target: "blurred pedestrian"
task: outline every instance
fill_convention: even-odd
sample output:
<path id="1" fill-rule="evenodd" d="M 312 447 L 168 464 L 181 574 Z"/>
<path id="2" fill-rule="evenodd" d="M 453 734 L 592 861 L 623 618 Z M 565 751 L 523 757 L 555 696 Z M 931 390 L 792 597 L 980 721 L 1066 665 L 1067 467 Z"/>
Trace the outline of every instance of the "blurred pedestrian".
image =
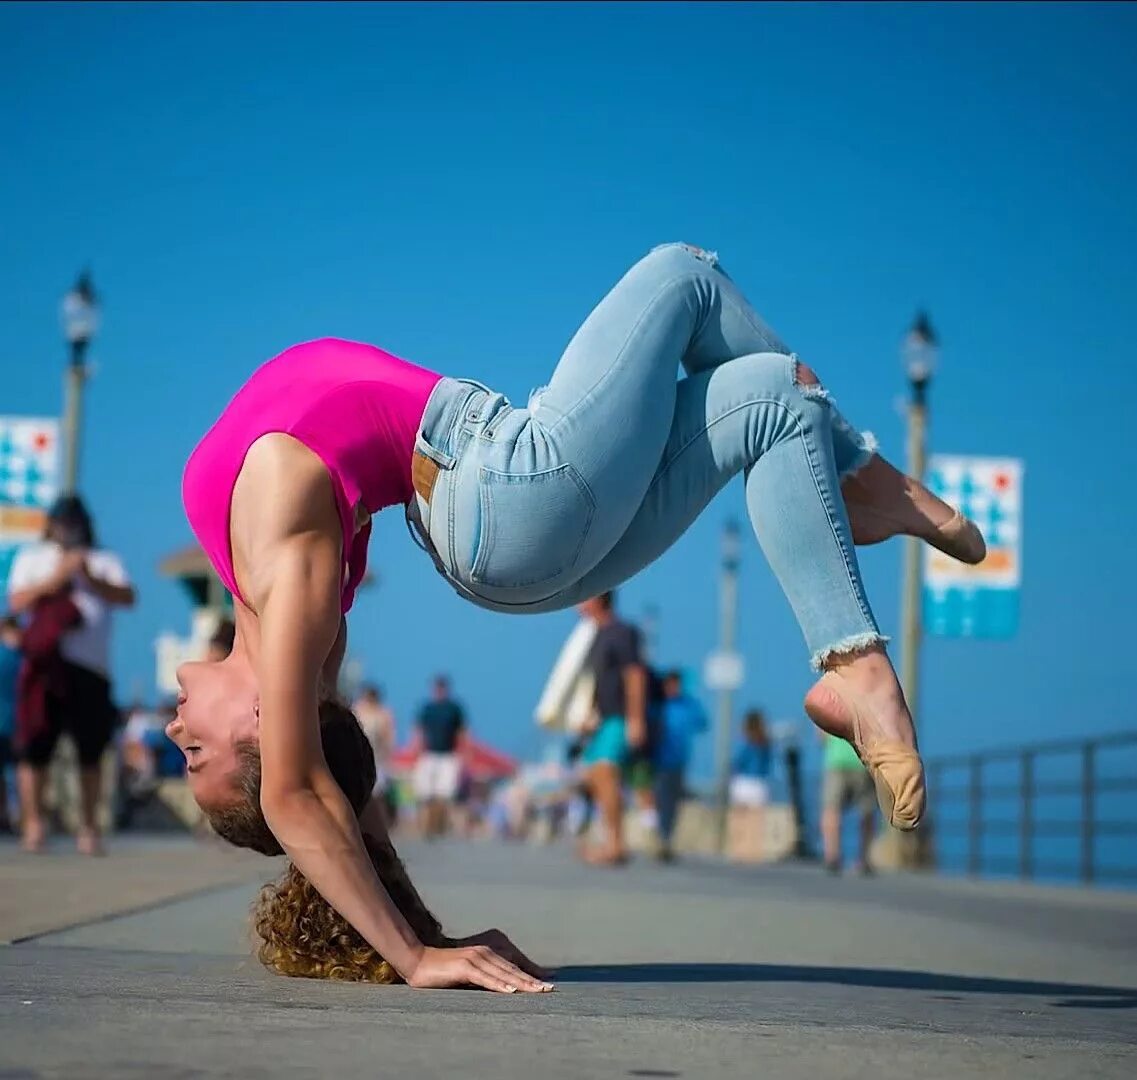
<path id="1" fill-rule="evenodd" d="M 418 810 L 418 823 L 422 835 L 429 838 L 444 833 L 449 827 L 452 810 L 458 794 L 461 778 L 460 746 L 466 723 L 462 707 L 451 698 L 449 680 L 441 675 L 434 679 L 431 698 L 420 711 L 417 721 L 422 747 L 415 769 L 413 783 Z"/>
<path id="2" fill-rule="evenodd" d="M 128 795 L 143 795 L 151 790 L 158 774 L 158 757 L 163 744 L 167 742 L 164 733 L 165 721 L 163 715 L 137 700 L 129 709 L 120 740 L 121 760 L 123 768 L 122 784 Z"/>
<path id="3" fill-rule="evenodd" d="M 5 616 L 0 622 L 0 832 L 11 832 L 11 823 L 9 811 L 8 770 L 13 761 L 12 742 L 15 720 L 18 677 L 22 660 L 21 645 L 22 635 L 18 621 L 13 616 Z"/>
<path id="4" fill-rule="evenodd" d="M 42 806 L 48 768 L 60 734 L 67 732 L 75 742 L 80 770 L 79 828 L 76 842 L 81 853 L 93 855 L 103 851 L 96 818 L 101 794 L 100 762 L 113 734 L 117 718 L 109 675 L 112 614 L 115 608 L 133 606 L 136 594 L 118 555 L 97 545 L 93 521 L 78 495 L 60 497 L 50 512 L 44 542 L 23 548 L 12 563 L 8 583 L 10 608 L 29 617 L 28 636 L 38 619 L 46 624 L 35 640 L 48 644 L 30 682 L 33 666 L 25 662 L 15 743 L 24 850 L 41 852 L 47 840 Z M 73 620 L 65 606 L 73 605 L 78 618 Z"/>
<path id="5" fill-rule="evenodd" d="M 729 790 L 730 804 L 738 822 L 737 827 L 741 836 L 751 838 L 747 846 L 760 854 L 764 846 L 764 812 L 769 800 L 769 778 L 771 767 L 771 749 L 764 713 L 757 708 L 746 712 L 743 722 L 743 740 L 734 757 Z"/>
<path id="6" fill-rule="evenodd" d="M 854 867 L 865 876 L 871 874 L 870 849 L 875 830 L 876 810 L 876 796 L 873 782 L 853 747 L 842 738 L 824 735 L 824 771 L 822 791 L 822 832 L 824 863 L 829 873 L 838 874 L 842 868 L 842 819 L 845 809 L 856 809 L 859 823 L 859 860 Z"/>
<path id="7" fill-rule="evenodd" d="M 600 846 L 583 845 L 581 851 L 583 859 L 598 865 L 618 865 L 626 861 L 623 821 L 624 808 L 622 787 L 623 771 L 631 756 L 646 748 L 648 737 L 648 672 L 642 656 L 642 636 L 635 626 L 618 618 L 614 608 L 614 594 L 607 591 L 580 604 L 580 613 L 597 624 L 597 631 L 588 657 L 595 683 L 595 704 L 594 725 L 580 759 L 587 769 L 587 782 L 605 834 Z"/>
<path id="8" fill-rule="evenodd" d="M 364 684 L 351 707 L 371 746 L 376 768 L 376 781 L 372 793 L 382 800 L 388 813 L 389 822 L 393 822 L 395 810 L 389 767 L 389 763 L 396 741 L 395 715 L 385 701 L 381 688 L 372 684 Z"/>
<path id="9" fill-rule="evenodd" d="M 116 827 L 120 829 L 131 828 L 135 812 L 149 801 L 157 790 L 159 779 L 159 767 L 164 748 L 172 745 L 164 735 L 165 716 L 137 699 L 127 712 L 126 722 L 119 737 L 119 796 L 116 817 Z"/>
<path id="10" fill-rule="evenodd" d="M 659 857 L 663 862 L 674 859 L 673 834 L 684 789 L 686 771 L 690 761 L 695 737 L 708 729 L 707 718 L 701 704 L 684 690 L 681 672 L 674 670 L 666 673 L 662 680 L 663 699 L 659 709 L 658 731 L 653 752 L 655 798 L 660 843 Z"/>

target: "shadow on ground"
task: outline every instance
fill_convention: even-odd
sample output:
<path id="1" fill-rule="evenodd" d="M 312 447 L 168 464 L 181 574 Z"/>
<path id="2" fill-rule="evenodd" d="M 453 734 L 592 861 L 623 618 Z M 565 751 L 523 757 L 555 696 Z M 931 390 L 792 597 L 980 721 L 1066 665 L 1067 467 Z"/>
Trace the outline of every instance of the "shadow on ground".
<path id="1" fill-rule="evenodd" d="M 557 983 L 587 982 L 604 983 L 816 983 L 846 986 L 929 991 L 951 994 L 975 993 L 1057 997 L 1065 999 L 1052 1003 L 1057 1007 L 1137 1009 L 1137 989 L 956 975 L 902 970 L 762 964 L 641 963 L 613 965 L 575 965 L 556 970 Z"/>

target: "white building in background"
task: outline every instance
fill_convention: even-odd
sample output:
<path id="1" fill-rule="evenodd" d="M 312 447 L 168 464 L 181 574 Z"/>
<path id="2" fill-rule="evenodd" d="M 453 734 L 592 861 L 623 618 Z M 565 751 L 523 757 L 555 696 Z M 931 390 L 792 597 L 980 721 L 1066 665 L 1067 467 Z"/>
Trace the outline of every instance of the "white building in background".
<path id="1" fill-rule="evenodd" d="M 223 618 L 232 618 L 232 601 L 205 554 L 196 544 L 165 557 L 158 568 L 163 575 L 178 580 L 188 593 L 192 609 L 188 635 L 166 630 L 155 639 L 156 669 L 156 684 L 161 694 L 173 695 L 178 692 L 176 673 L 178 666 L 184 662 L 203 659 L 210 641 Z M 350 699 L 358 690 L 363 680 L 363 664 L 350 654 L 341 668 L 340 692 Z M 372 587 L 375 578 L 368 572 L 360 584 L 361 589 Z"/>
<path id="2" fill-rule="evenodd" d="M 156 662 L 156 685 L 163 695 L 175 695 L 178 691 L 176 673 L 178 666 L 185 662 L 202 659 L 205 655 L 210 640 L 217 629 L 222 617 L 220 612 L 205 608 L 192 612 L 189 635 L 183 636 L 168 631 L 161 633 L 155 640 Z"/>
<path id="3" fill-rule="evenodd" d="M 171 695 L 177 694 L 176 670 L 181 663 L 204 658 L 210 640 L 222 619 L 230 615 L 231 603 L 228 594 L 214 572 L 207 558 L 197 544 L 168 556 L 158 567 L 163 575 L 178 580 L 189 595 L 191 606 L 190 625 L 188 635 L 166 630 L 155 639 L 156 667 L 156 684 L 161 693 Z"/>

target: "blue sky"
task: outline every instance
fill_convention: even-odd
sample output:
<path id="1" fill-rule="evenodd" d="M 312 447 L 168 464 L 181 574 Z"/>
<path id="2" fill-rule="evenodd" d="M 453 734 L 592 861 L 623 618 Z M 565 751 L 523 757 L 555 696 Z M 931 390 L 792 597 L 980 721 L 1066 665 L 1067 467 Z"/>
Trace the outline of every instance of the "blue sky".
<path id="1" fill-rule="evenodd" d="M 367 340 L 447 374 L 475 377 L 519 399 L 544 380 L 577 324 L 625 267 L 655 243 L 678 238 L 716 249 L 755 305 L 828 384 L 849 416 L 902 459 L 900 339 L 918 306 L 927 306 L 944 344 L 933 396 L 933 449 L 1025 458 L 1025 574 L 1020 635 L 1006 643 L 927 641 L 921 738 L 931 754 L 1137 725 L 1123 681 L 1137 601 L 1130 564 L 1137 509 L 1126 488 L 1137 470 L 1133 317 L 1137 288 L 1136 8 L 1129 5 L 696 6 L 24 5 L 0 6 L 0 324 L 3 328 L 0 412 L 39 414 L 59 409 L 62 353 L 55 305 L 81 265 L 90 262 L 106 307 L 88 403 L 83 485 L 107 541 L 123 554 L 141 589 L 141 608 L 120 620 L 115 654 L 121 694 L 152 687 L 154 635 L 186 627 L 186 601 L 155 569 L 160 557 L 190 540 L 178 497 L 182 464 L 196 441 L 254 366 L 293 342 L 329 334 Z M 372 559 L 383 580 L 355 609 L 352 649 L 387 688 L 403 723 L 435 670 L 449 669 L 479 731 L 515 752 L 537 749 L 530 711 L 571 615 L 511 620 L 460 603 L 388 513 L 378 524 Z M 661 659 L 699 665 L 715 640 L 717 534 L 726 516 L 742 513 L 741 484 L 733 484 L 669 554 L 622 591 L 627 614 L 659 606 Z M 811 680 L 799 632 L 755 545 L 744 555 L 740 639 L 749 667 L 744 699 L 792 719 Z M 887 545 L 862 555 L 870 596 L 886 632 L 897 629 L 900 546 Z"/>

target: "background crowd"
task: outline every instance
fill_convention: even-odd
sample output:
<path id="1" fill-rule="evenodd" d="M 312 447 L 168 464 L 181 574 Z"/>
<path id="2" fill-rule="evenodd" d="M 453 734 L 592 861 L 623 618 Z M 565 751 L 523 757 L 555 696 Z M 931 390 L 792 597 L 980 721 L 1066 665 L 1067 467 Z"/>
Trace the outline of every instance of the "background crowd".
<path id="1" fill-rule="evenodd" d="M 647 660 L 641 629 L 619 615 L 613 594 L 604 594 L 581 604 L 580 615 L 596 628 L 586 660 L 593 696 L 590 719 L 556 756 L 537 766 L 524 767 L 472 739 L 466 714 L 444 674 L 436 676 L 399 749 L 396 719 L 377 684 L 359 686 L 351 702 L 376 758 L 376 797 L 382 799 L 391 822 L 430 838 L 449 835 L 508 839 L 574 837 L 579 857 L 597 866 L 618 866 L 627 861 L 629 820 L 661 862 L 674 860 L 681 807 L 692 797 L 688 773 L 696 741 L 708 731 L 707 716 L 680 669 L 659 670 Z M 8 581 L 8 613 L 0 622 L 0 829 L 17 831 L 25 852 L 46 850 L 51 825 L 65 825 L 59 785 L 49 785 L 49 770 L 62 739 L 71 753 L 56 761 L 56 771 L 74 769 L 77 775 L 73 830 L 79 852 L 100 855 L 106 829 L 135 827 L 165 782 L 181 779 L 185 760 L 164 732 L 177 706 L 171 701 L 118 708 L 108 659 L 115 612 L 135 604 L 136 594 L 121 559 L 98 544 L 93 518 L 79 497 L 67 495 L 52 508 L 43 540 L 20 551 Z M 742 721 L 728 792 L 732 831 L 749 837 L 748 848 L 761 857 L 776 754 L 761 710 L 750 710 Z M 851 806 L 861 815 L 859 868 L 869 870 L 868 849 L 875 822 L 872 786 L 854 753 L 838 739 L 826 745 L 822 829 L 825 866 L 840 869 L 841 814 Z M 223 619 L 205 647 L 206 658 L 223 659 L 232 648 L 234 625 Z"/>

